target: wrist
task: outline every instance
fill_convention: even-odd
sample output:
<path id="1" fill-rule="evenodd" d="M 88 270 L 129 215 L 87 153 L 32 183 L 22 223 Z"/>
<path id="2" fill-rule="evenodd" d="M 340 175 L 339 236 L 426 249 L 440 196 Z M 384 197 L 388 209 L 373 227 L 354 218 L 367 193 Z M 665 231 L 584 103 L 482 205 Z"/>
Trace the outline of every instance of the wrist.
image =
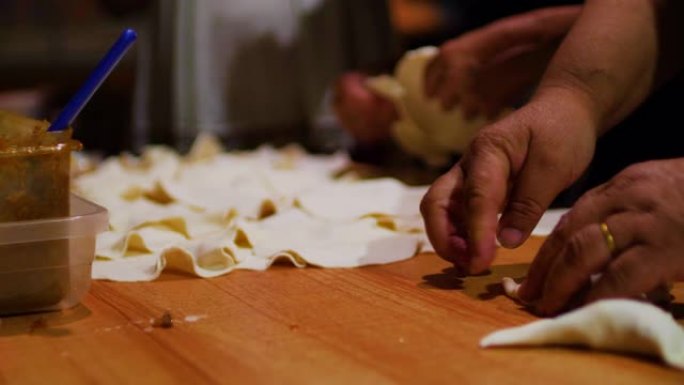
<path id="1" fill-rule="evenodd" d="M 573 119 L 577 124 L 572 125 L 584 130 L 584 134 L 593 137 L 594 141 L 609 129 L 604 123 L 606 114 L 600 102 L 596 101 L 592 94 L 581 88 L 568 85 L 547 83 L 540 85 L 530 103 L 550 104 L 554 106 L 562 106 L 562 110 L 566 111 L 566 117 Z"/>

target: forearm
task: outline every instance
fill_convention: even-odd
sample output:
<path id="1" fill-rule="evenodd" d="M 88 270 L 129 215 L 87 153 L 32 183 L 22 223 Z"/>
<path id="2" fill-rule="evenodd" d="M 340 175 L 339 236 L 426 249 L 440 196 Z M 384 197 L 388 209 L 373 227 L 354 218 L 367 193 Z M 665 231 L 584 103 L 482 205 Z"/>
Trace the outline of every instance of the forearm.
<path id="1" fill-rule="evenodd" d="M 488 58 L 514 46 L 534 44 L 544 45 L 560 41 L 570 29 L 580 13 L 582 6 L 564 6 L 544 8 L 505 18 L 468 33 L 459 38 L 464 45 L 475 47 L 479 57 Z"/>
<path id="2" fill-rule="evenodd" d="M 638 106 L 661 80 L 672 75 L 681 62 L 674 42 L 664 38 L 678 28 L 677 21 L 682 22 L 682 13 L 670 7 L 682 8 L 676 2 L 639 0 L 588 0 L 585 5 L 582 13 L 553 58 L 539 87 L 536 97 L 552 94 L 573 98 L 583 104 L 593 117 L 597 134 L 601 134 L 617 123 Z"/>

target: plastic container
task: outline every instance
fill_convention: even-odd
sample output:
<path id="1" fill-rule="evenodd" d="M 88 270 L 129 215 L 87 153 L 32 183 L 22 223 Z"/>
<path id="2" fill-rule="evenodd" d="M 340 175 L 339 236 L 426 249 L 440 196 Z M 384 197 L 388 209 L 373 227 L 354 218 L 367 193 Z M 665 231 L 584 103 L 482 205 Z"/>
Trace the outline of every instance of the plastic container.
<path id="1" fill-rule="evenodd" d="M 11 314 L 29 312 L 58 310 L 72 307 L 79 303 L 90 287 L 91 277 L 91 268 L 95 252 L 96 235 L 106 230 L 108 225 L 108 214 L 106 209 L 71 193 L 69 205 L 71 215 L 63 217 L 9 222 L 0 222 L 0 314 Z"/>

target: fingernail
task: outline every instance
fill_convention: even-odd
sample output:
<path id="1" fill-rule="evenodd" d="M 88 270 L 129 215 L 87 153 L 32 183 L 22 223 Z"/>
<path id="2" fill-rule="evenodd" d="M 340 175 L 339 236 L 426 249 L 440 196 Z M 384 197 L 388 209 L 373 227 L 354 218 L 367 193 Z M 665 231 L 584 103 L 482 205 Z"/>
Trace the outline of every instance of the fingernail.
<path id="1" fill-rule="evenodd" d="M 523 234 L 520 230 L 513 228 L 505 228 L 500 231 L 498 235 L 498 239 L 502 246 L 508 248 L 512 248 L 520 246 L 523 241 Z"/>

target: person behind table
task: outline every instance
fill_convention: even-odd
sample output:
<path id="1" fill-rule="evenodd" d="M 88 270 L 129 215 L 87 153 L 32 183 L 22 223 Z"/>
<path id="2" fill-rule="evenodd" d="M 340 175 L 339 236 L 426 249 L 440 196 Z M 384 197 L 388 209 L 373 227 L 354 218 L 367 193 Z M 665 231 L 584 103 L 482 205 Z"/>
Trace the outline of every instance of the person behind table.
<path id="1" fill-rule="evenodd" d="M 538 87 L 528 103 L 508 116 L 484 128 L 478 133 L 461 160 L 431 186 L 421 205 L 428 234 L 438 254 L 472 273 L 485 272 L 494 258 L 496 238 L 505 248 L 517 247 L 525 240 L 555 196 L 581 176 L 594 155 L 598 138 L 614 127 L 668 81 L 680 82 L 684 59 L 681 47 L 684 36 L 684 3 L 673 1 L 647 2 L 636 0 L 622 1 L 619 6 L 600 0 L 589 0 L 551 60 Z M 636 163 L 620 172 L 606 183 L 584 194 L 561 221 L 541 247 L 519 292 L 521 299 L 534 303 L 541 314 L 554 314 L 565 309 L 571 298 L 579 294 L 594 274 L 602 273 L 583 298 L 586 302 L 602 298 L 639 296 L 665 284 L 684 279 L 684 178 L 684 157 Z M 653 134 L 658 127 L 644 124 L 641 134 L 644 139 Z M 666 128 L 674 132 L 671 121 Z"/>
<path id="2" fill-rule="evenodd" d="M 452 16 L 448 20 L 465 20 L 468 24 L 453 29 L 452 33 L 467 32 L 442 44 L 440 58 L 435 61 L 449 67 L 450 76 L 443 83 L 437 96 L 435 90 L 440 81 L 436 75 L 440 66 L 433 65 L 428 72 L 428 95 L 443 99 L 445 107 L 452 107 L 457 100 L 470 116 L 480 113 L 495 117 L 503 107 L 522 105 L 541 77 L 553 53 L 579 14 L 581 6 L 555 1 L 503 2 L 491 0 L 482 2 L 451 1 L 451 16 L 461 13 L 462 17 Z M 668 129 L 669 122 L 680 120 L 676 102 L 684 97 L 684 85 L 681 81 L 669 83 L 658 89 L 635 111 L 619 123 L 619 129 L 613 130 L 599 139 L 594 157 L 586 172 L 577 181 L 556 197 L 552 205 L 556 207 L 568 207 L 584 192 L 608 180 L 627 165 L 649 159 L 661 159 L 684 155 L 673 130 Z M 368 75 L 357 70 L 340 75 L 336 84 L 335 110 L 340 122 L 355 138 L 362 160 L 380 161 L 379 153 L 387 147 L 391 124 L 398 116 L 391 103 L 369 91 L 363 84 Z M 537 9 L 489 22 L 494 18 L 535 7 Z M 651 125 L 650 135 L 643 135 L 643 125 Z M 545 5 L 555 5 L 551 7 L 538 8 Z M 624 151 L 613 151 L 619 147 Z"/>

